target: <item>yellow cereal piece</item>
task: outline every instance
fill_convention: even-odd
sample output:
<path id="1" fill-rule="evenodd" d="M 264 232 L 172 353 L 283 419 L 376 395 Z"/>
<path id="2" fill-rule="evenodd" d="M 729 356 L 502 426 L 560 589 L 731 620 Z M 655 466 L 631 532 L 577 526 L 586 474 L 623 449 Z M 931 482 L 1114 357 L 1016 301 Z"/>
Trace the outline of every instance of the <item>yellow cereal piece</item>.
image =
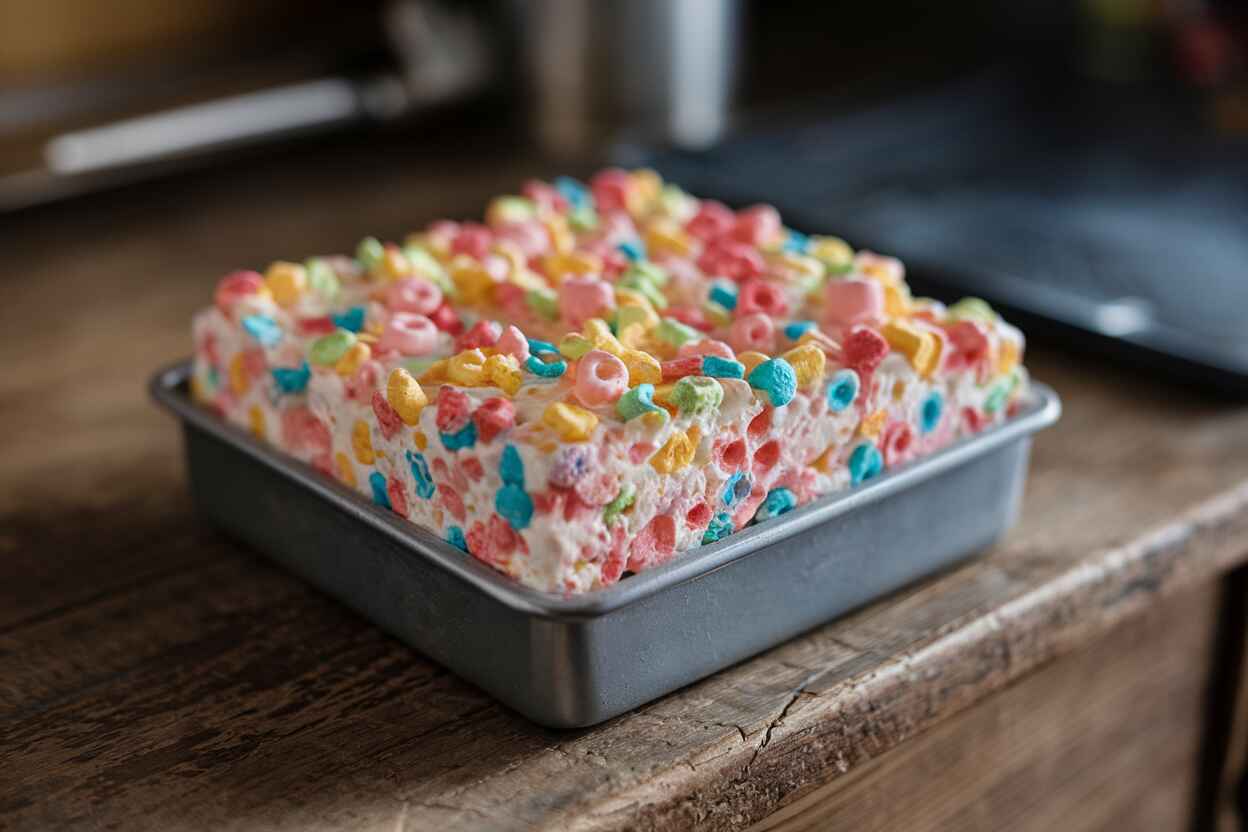
<path id="1" fill-rule="evenodd" d="M 492 301 L 495 282 L 493 277 L 483 265 L 467 255 L 461 255 L 454 258 L 450 265 L 450 276 L 456 288 L 459 300 L 468 304 L 483 305 Z"/>
<path id="2" fill-rule="evenodd" d="M 573 442 L 586 441 L 591 437 L 598 423 L 598 417 L 593 413 L 576 405 L 560 402 L 553 402 L 543 411 L 542 422 L 555 430 L 564 441 Z"/>
<path id="3" fill-rule="evenodd" d="M 913 313 L 910 293 L 908 287 L 904 284 L 885 285 L 884 291 L 885 309 L 887 316 L 897 318 L 907 317 Z"/>
<path id="4" fill-rule="evenodd" d="M 934 335 L 903 321 L 891 321 L 883 325 L 881 332 L 891 347 L 903 353 L 921 377 L 927 378 L 936 368 L 939 357 L 939 347 Z"/>
<path id="5" fill-rule="evenodd" d="M 852 261 L 854 254 L 852 247 L 842 239 L 836 237 L 812 236 L 810 240 L 811 244 L 809 250 L 812 255 L 834 267 L 847 267 Z"/>
<path id="6" fill-rule="evenodd" d="M 399 367 L 391 371 L 387 381 L 386 398 L 404 423 L 410 426 L 418 424 L 421 411 L 428 403 L 428 399 L 419 382 L 404 368 Z"/>
<path id="7" fill-rule="evenodd" d="M 543 276 L 532 270 L 522 266 L 518 268 L 513 268 L 508 277 L 509 282 L 527 291 L 549 290 L 549 284 Z"/>
<path id="8" fill-rule="evenodd" d="M 262 408 L 258 405 L 252 405 L 248 412 L 249 426 L 251 432 L 259 439 L 265 439 L 267 433 L 265 416 Z"/>
<path id="9" fill-rule="evenodd" d="M 649 223 L 644 231 L 643 238 L 649 255 L 664 254 L 686 257 L 693 253 L 693 237 L 673 220 L 664 218 L 654 220 Z"/>
<path id="10" fill-rule="evenodd" d="M 816 343 L 808 343 L 800 344 L 784 353 L 782 357 L 792 365 L 796 374 L 799 388 L 804 388 L 822 381 L 826 366 L 826 354 Z"/>
<path id="11" fill-rule="evenodd" d="M 345 484 L 351 488 L 355 488 L 357 484 L 357 480 L 353 464 L 350 458 L 343 452 L 339 451 L 335 456 L 335 460 L 339 479 Z"/>
<path id="12" fill-rule="evenodd" d="M 584 323 L 583 330 L 583 335 L 593 344 L 594 348 L 602 350 L 618 357 L 622 356 L 625 351 L 623 346 L 611 331 L 610 327 L 605 320 L 598 318 L 591 318 Z"/>
<path id="13" fill-rule="evenodd" d="M 438 359 L 428 366 L 419 377 L 420 384 L 440 384 L 447 381 L 447 368 L 449 363 L 447 359 Z"/>
<path id="14" fill-rule="evenodd" d="M 360 464 L 368 466 L 374 464 L 375 456 L 371 441 L 371 431 L 368 423 L 359 418 L 352 426 L 351 440 L 353 452 L 356 459 Z"/>
<path id="15" fill-rule="evenodd" d="M 519 364 L 515 357 L 509 354 L 494 354 L 487 358 L 484 366 L 485 372 L 491 384 L 501 389 L 509 396 L 514 396 L 521 386 L 524 380 L 524 376 Z"/>
<path id="16" fill-rule="evenodd" d="M 907 385 L 904 380 L 898 379 L 894 384 L 892 390 L 892 397 L 895 402 L 900 402 L 903 398 L 907 389 Z"/>
<path id="17" fill-rule="evenodd" d="M 307 285 L 307 277 L 305 268 L 299 264 L 283 261 L 277 261 L 269 266 L 265 274 L 265 285 L 278 305 L 284 307 L 290 306 L 297 302 L 306 289 Z"/>
<path id="18" fill-rule="evenodd" d="M 642 168 L 631 172 L 633 186 L 632 191 L 637 194 L 644 204 L 651 203 L 659 197 L 663 186 L 662 177 L 652 169 Z"/>
<path id="19" fill-rule="evenodd" d="M 447 379 L 455 384 L 466 386 L 483 386 L 488 380 L 485 365 L 486 357 L 480 349 L 465 350 L 449 358 L 446 370 Z"/>
<path id="20" fill-rule="evenodd" d="M 427 448 L 428 442 L 427 436 L 420 430 L 413 431 L 413 442 L 418 450 L 424 451 Z"/>
<path id="21" fill-rule="evenodd" d="M 769 255 L 767 259 L 773 271 L 782 274 L 792 282 L 799 282 L 806 279 L 818 278 L 824 276 L 825 266 L 816 258 L 794 252 L 781 251 L 775 254 Z"/>
<path id="22" fill-rule="evenodd" d="M 811 467 L 823 473 L 828 473 L 830 468 L 834 453 L 835 445 L 830 445 L 811 463 Z"/>
<path id="23" fill-rule="evenodd" d="M 666 410 L 662 411 L 655 410 L 643 413 L 639 418 L 645 427 L 650 430 L 657 430 L 666 425 L 670 417 Z"/>
<path id="24" fill-rule="evenodd" d="M 204 404 L 210 401 L 211 397 L 208 393 L 204 383 L 198 375 L 192 374 L 189 381 L 191 395 L 193 400 L 198 403 Z"/>
<path id="25" fill-rule="evenodd" d="M 676 416 L 679 412 L 679 407 L 672 399 L 672 395 L 676 386 L 674 382 L 670 382 L 656 385 L 653 395 L 653 402 L 668 411 L 672 416 Z"/>
<path id="26" fill-rule="evenodd" d="M 581 251 L 569 251 L 546 256 L 542 261 L 543 269 L 550 280 L 556 286 L 569 277 L 600 275 L 603 267 L 601 259 L 593 254 Z"/>
<path id="27" fill-rule="evenodd" d="M 887 415 L 886 410 L 880 409 L 874 412 L 863 419 L 859 426 L 858 433 L 864 437 L 873 440 L 878 437 L 883 428 Z"/>
<path id="28" fill-rule="evenodd" d="M 380 265 L 383 275 L 390 280 L 397 280 L 407 276 L 412 270 L 410 263 L 399 249 L 387 246 Z"/>
<path id="29" fill-rule="evenodd" d="M 239 352 L 232 357 L 228 365 L 228 374 L 231 391 L 237 396 L 244 396 L 250 388 L 250 380 L 245 366 L 243 353 Z"/>
<path id="30" fill-rule="evenodd" d="M 812 344 L 824 351 L 825 355 L 829 352 L 838 352 L 841 345 L 825 333 L 816 328 L 810 328 L 798 338 L 798 345 Z"/>
<path id="31" fill-rule="evenodd" d="M 358 369 L 360 365 L 371 358 L 371 348 L 368 344 L 357 340 L 334 365 L 334 369 L 340 376 L 350 376 Z"/>
<path id="32" fill-rule="evenodd" d="M 716 326 L 725 327 L 729 325 L 732 321 L 732 314 L 725 308 L 716 302 L 708 300 L 702 304 L 701 308 L 707 319 Z"/>
<path id="33" fill-rule="evenodd" d="M 647 352 L 633 349 L 623 351 L 621 357 L 629 372 L 629 386 L 633 387 L 643 383 L 660 384 L 662 380 L 662 368 L 659 360 Z"/>
<path id="34" fill-rule="evenodd" d="M 667 441 L 651 458 L 649 462 L 654 469 L 662 474 L 670 474 L 683 469 L 692 462 L 696 449 L 697 443 L 691 439 L 685 432 L 675 431 Z"/>
<path id="35" fill-rule="evenodd" d="M 1001 375 L 1007 374 L 1014 370 L 1018 365 L 1020 361 L 1020 351 L 1017 343 L 1012 340 L 1007 339 L 1003 339 L 999 346 L 996 368 L 997 373 Z"/>
<path id="36" fill-rule="evenodd" d="M 737 355 L 736 359 L 745 366 L 744 374 L 747 379 L 753 369 L 763 362 L 769 360 L 769 356 L 756 351 L 746 351 Z"/>
<path id="37" fill-rule="evenodd" d="M 547 232 L 552 247 L 556 253 L 563 254 L 571 251 L 575 242 L 575 237 L 568 224 L 566 217 L 560 214 L 554 214 L 544 219 L 543 224 Z"/>
<path id="38" fill-rule="evenodd" d="M 629 325 L 640 322 L 647 330 L 658 325 L 660 319 L 650 299 L 637 290 L 628 288 L 615 288 L 615 295 L 617 307 L 617 325 L 620 330 Z"/>

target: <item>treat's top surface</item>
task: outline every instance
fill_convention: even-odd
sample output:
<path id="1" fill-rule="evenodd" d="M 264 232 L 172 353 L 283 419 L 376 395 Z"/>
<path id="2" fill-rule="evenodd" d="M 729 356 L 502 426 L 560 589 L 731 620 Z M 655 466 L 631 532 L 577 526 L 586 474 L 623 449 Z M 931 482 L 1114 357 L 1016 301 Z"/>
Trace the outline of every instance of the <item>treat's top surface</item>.
<path id="1" fill-rule="evenodd" d="M 762 204 L 737 211 L 663 183 L 653 171 L 605 170 L 584 184 L 569 178 L 527 183 L 520 194 L 493 199 L 482 223 L 439 221 L 395 244 L 365 238 L 352 256 L 319 257 L 230 274 L 217 285 L 214 308 L 196 324 L 201 394 L 226 415 L 493 566 L 532 586 L 573 592 L 600 586 L 825 494 L 854 485 L 1004 417 L 1026 388 L 1022 336 L 981 301 L 968 299 L 951 306 L 910 295 L 901 261 L 786 228 L 774 208 Z"/>

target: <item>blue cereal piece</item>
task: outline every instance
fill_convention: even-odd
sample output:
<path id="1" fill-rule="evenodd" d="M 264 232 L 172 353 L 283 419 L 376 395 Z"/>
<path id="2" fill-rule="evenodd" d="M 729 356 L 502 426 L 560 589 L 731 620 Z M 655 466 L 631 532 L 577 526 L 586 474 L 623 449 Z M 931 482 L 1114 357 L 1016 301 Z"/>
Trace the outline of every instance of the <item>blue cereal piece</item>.
<path id="1" fill-rule="evenodd" d="M 789 340 L 796 341 L 804 334 L 815 326 L 814 321 L 793 321 L 785 325 L 783 331 L 785 335 Z"/>
<path id="2" fill-rule="evenodd" d="M 719 513 L 713 517 L 704 534 L 702 540 L 703 545 L 707 545 L 718 541 L 729 535 L 733 532 L 733 528 L 730 516 L 726 513 Z"/>
<path id="3" fill-rule="evenodd" d="M 534 508 L 531 497 L 524 491 L 522 487 L 514 484 L 506 484 L 496 492 L 495 507 L 497 513 L 501 516 L 517 531 L 522 530 L 530 524 Z"/>
<path id="4" fill-rule="evenodd" d="M 475 422 L 469 421 L 465 427 L 458 431 L 453 433 L 442 432 L 439 434 L 443 445 L 448 451 L 455 451 L 464 448 L 471 448 L 476 444 L 477 436 L 477 430 Z"/>
<path id="5" fill-rule="evenodd" d="M 943 395 L 938 391 L 932 390 L 922 403 L 920 411 L 920 430 L 922 434 L 931 433 L 939 424 L 944 411 L 944 402 Z"/>
<path id="6" fill-rule="evenodd" d="M 502 482 L 511 485 L 516 485 L 523 488 L 524 484 L 524 467 L 522 459 L 515 445 L 508 444 L 505 448 L 501 457 L 499 469 Z"/>
<path id="7" fill-rule="evenodd" d="M 279 324 L 269 316 L 261 314 L 254 314 L 242 318 L 241 325 L 245 331 L 265 348 L 270 348 L 275 346 L 283 340 L 283 332 Z"/>
<path id="8" fill-rule="evenodd" d="M 733 378 L 740 379 L 744 377 L 744 365 L 732 359 L 727 359 L 714 355 L 707 355 L 703 357 L 702 366 L 703 375 L 714 378 Z"/>
<path id="9" fill-rule="evenodd" d="M 827 392 L 827 403 L 830 411 L 836 413 L 842 412 L 851 406 L 856 399 L 860 388 L 860 380 L 857 372 L 852 369 L 846 368 L 839 371 L 832 376 Z"/>
<path id="10" fill-rule="evenodd" d="M 748 381 L 751 387 L 765 392 L 773 407 L 781 407 L 789 403 L 794 397 L 797 387 L 797 377 L 794 369 L 784 358 L 772 358 L 757 365 L 749 374 Z"/>
<path id="11" fill-rule="evenodd" d="M 708 298 L 723 307 L 729 311 L 734 311 L 738 300 L 738 291 L 735 285 L 727 281 L 717 280 L 712 283 L 709 293 Z"/>
<path id="12" fill-rule="evenodd" d="M 748 473 L 739 471 L 732 475 L 726 483 L 721 493 L 721 497 L 726 507 L 731 505 L 749 495 L 752 485 L 752 479 Z"/>
<path id="13" fill-rule="evenodd" d="M 642 260 L 646 257 L 646 250 L 644 244 L 638 240 L 629 240 L 617 244 L 616 249 L 622 253 L 630 262 L 636 262 Z"/>
<path id="14" fill-rule="evenodd" d="M 540 356 L 541 354 L 536 353 L 530 355 L 526 361 L 525 365 L 529 372 L 544 378 L 559 378 L 566 372 L 567 367 L 566 363 L 562 358 L 557 356 L 550 362 L 544 361 Z"/>
<path id="15" fill-rule="evenodd" d="M 851 453 L 848 463 L 852 484 L 857 485 L 878 475 L 883 470 L 883 459 L 878 449 L 872 443 L 864 442 L 856 446 Z"/>
<path id="16" fill-rule="evenodd" d="M 311 376 L 309 364 L 305 361 L 297 368 L 274 368 L 270 371 L 279 392 L 286 394 L 295 394 L 305 391 Z"/>
<path id="17" fill-rule="evenodd" d="M 573 178 L 565 176 L 559 176 L 553 182 L 554 188 L 569 204 L 572 209 L 593 208 L 593 203 L 591 192 L 584 184 Z"/>
<path id="18" fill-rule="evenodd" d="M 554 344 L 546 341 L 526 337 L 529 347 L 531 355 L 553 354 L 559 355 L 558 347 Z"/>
<path id="19" fill-rule="evenodd" d="M 373 502 L 382 508 L 391 509 L 391 505 L 387 491 L 387 485 L 386 478 L 379 472 L 375 471 L 370 474 L 369 479 L 372 495 Z"/>
<path id="20" fill-rule="evenodd" d="M 804 254 L 808 252 L 810 248 L 810 240 L 806 235 L 796 231 L 788 230 L 788 235 L 783 245 L 782 250 L 786 252 Z"/>
<path id="21" fill-rule="evenodd" d="M 341 313 L 335 314 L 331 314 L 331 319 L 336 326 L 351 332 L 357 333 L 364 327 L 366 314 L 366 310 L 364 306 L 354 306 Z"/>
<path id="22" fill-rule="evenodd" d="M 447 542 L 453 546 L 465 552 L 468 551 L 466 538 L 462 528 L 458 526 L 453 525 L 447 528 Z"/>
<path id="23" fill-rule="evenodd" d="M 426 460 L 422 454 L 416 452 L 406 451 L 406 457 L 414 480 L 416 495 L 423 499 L 430 499 L 436 491 L 436 487 L 431 477 Z"/>
<path id="24" fill-rule="evenodd" d="M 797 497 L 790 489 L 783 487 L 770 490 L 755 515 L 755 520 L 760 522 L 786 513 L 794 509 L 797 504 Z"/>

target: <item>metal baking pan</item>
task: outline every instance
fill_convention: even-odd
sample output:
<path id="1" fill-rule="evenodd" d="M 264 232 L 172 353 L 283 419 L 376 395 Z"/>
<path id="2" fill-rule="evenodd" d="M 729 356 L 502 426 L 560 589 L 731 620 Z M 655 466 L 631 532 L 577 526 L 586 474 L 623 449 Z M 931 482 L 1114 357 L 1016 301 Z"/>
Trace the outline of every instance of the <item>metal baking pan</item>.
<path id="1" fill-rule="evenodd" d="M 187 393 L 188 365 L 185 361 L 158 372 L 150 383 L 151 395 L 183 422 L 190 483 L 197 505 L 209 519 L 538 723 L 562 729 L 596 724 L 710 674 L 967 557 L 993 542 L 1011 526 L 1019 512 L 1032 434 L 1057 420 L 1061 404 L 1052 389 L 1034 384 L 1031 401 L 1010 421 L 845 492 L 825 497 L 773 521 L 746 529 L 607 588 L 576 596 L 560 596 L 520 586 L 434 536 L 195 405 Z"/>

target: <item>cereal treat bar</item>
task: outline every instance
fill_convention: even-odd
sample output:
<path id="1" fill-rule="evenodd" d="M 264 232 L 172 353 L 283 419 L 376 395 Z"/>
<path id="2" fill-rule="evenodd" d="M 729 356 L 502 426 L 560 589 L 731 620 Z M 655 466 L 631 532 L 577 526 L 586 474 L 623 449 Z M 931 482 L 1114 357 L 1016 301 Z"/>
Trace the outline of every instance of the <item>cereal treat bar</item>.
<path id="1" fill-rule="evenodd" d="M 352 256 L 326 256 L 230 274 L 219 281 L 214 304 L 194 317 L 193 394 L 200 403 L 528 587 L 565 594 L 589 591 L 863 481 L 1009 417 L 1027 394 L 1022 335 L 977 298 L 950 305 L 910 296 L 900 261 L 786 228 L 774 208 L 762 205 L 736 211 L 664 183 L 653 171 L 600 171 L 587 185 L 569 178 L 526 183 L 521 195 L 497 197 L 488 207 L 484 223 L 440 221 L 396 244 L 366 238 Z"/>

